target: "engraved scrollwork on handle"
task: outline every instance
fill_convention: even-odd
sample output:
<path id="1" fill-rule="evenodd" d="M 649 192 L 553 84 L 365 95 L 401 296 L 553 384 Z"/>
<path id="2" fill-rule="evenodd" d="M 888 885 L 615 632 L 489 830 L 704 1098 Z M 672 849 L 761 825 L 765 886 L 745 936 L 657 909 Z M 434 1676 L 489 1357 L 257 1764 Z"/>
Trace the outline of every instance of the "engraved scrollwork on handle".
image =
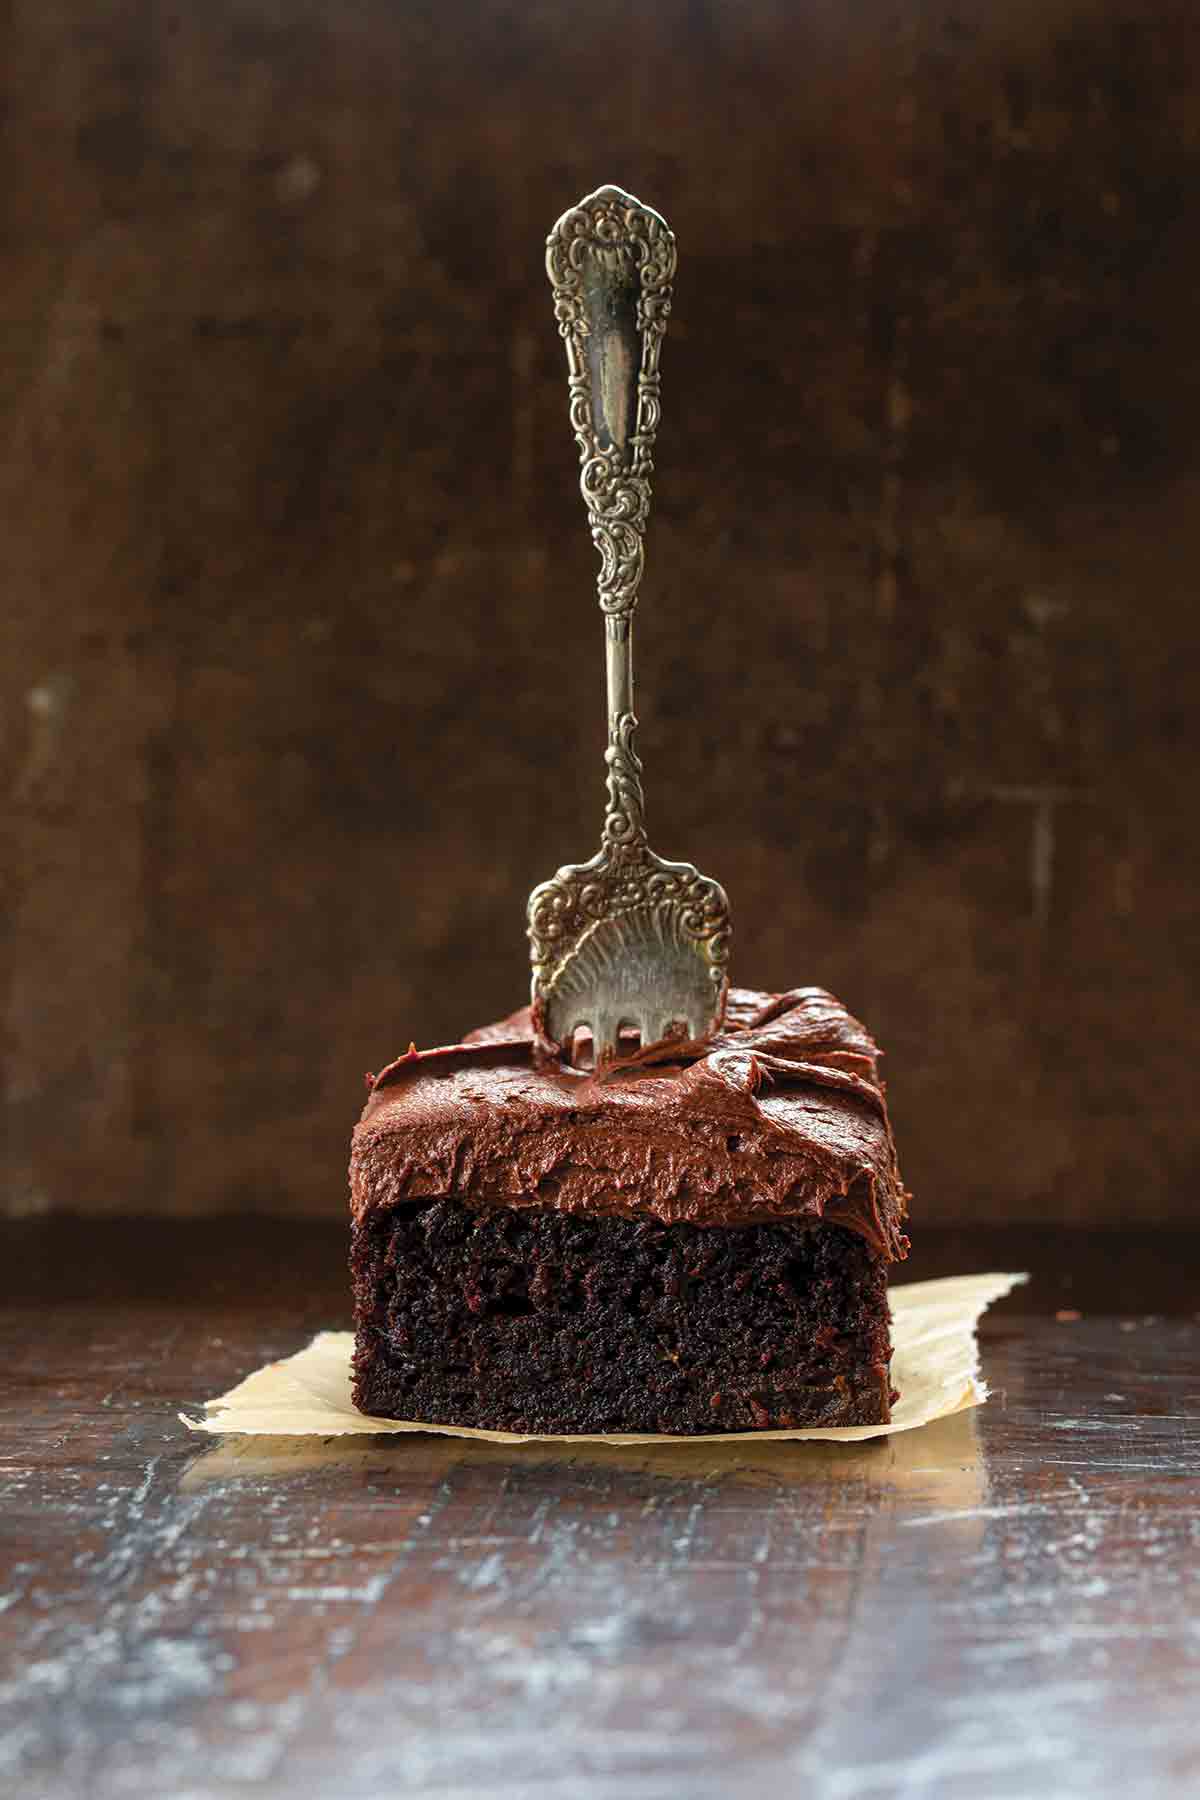
<path id="1" fill-rule="evenodd" d="M 670 312 L 676 257 L 674 237 L 664 219 L 618 188 L 602 187 L 562 216 L 547 239 L 546 265 L 568 361 L 569 415 L 580 456 L 580 489 L 598 556 L 597 597 L 607 625 L 609 689 L 608 804 L 603 841 L 610 850 L 631 852 L 645 844 L 641 765 L 634 749 L 631 626 L 644 566 L 644 534 L 650 510 L 653 444 L 659 419 L 659 352 Z"/>
<path id="2" fill-rule="evenodd" d="M 635 851 L 642 848 L 648 843 L 644 821 L 644 798 L 641 781 L 642 765 L 634 747 L 637 720 L 632 712 L 625 712 L 613 722 L 606 754 L 608 803 L 603 830 L 603 843 L 611 850 Z"/>
<path id="3" fill-rule="evenodd" d="M 547 239 L 546 266 L 554 295 L 555 313 L 568 355 L 569 413 L 581 460 L 580 487 L 601 566 L 597 584 L 599 603 L 606 616 L 629 617 L 636 607 L 643 564 L 643 536 L 650 507 L 653 445 L 659 419 L 659 351 L 670 312 L 676 260 L 674 236 L 663 219 L 617 188 L 602 188 L 563 215 Z M 603 351 L 611 346 L 596 339 L 611 340 L 614 385 L 621 391 L 606 394 Z M 626 292 L 633 306 L 618 304 Z"/>

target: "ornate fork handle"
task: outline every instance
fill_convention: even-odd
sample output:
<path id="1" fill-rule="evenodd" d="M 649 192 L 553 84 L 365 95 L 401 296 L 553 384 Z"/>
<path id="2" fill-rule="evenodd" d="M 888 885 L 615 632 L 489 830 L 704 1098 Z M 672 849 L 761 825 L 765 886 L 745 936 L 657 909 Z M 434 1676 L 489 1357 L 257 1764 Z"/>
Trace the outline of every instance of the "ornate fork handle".
<path id="1" fill-rule="evenodd" d="M 641 766 L 634 747 L 632 625 L 644 564 L 643 540 L 651 501 L 652 454 L 659 417 L 659 353 L 670 310 L 676 259 L 674 235 L 660 216 L 618 188 L 604 186 L 562 216 L 547 239 L 546 264 L 568 361 L 571 421 L 581 458 L 580 486 L 600 564 L 596 591 L 605 620 L 608 709 L 607 806 L 602 843 L 619 860 L 636 860 L 646 846 Z"/>

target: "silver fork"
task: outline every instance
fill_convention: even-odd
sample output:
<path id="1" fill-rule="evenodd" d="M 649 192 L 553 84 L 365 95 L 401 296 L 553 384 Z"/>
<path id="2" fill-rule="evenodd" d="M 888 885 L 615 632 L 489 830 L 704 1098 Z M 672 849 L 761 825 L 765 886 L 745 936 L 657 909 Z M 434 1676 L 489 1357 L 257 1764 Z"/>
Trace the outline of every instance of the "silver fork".
<path id="1" fill-rule="evenodd" d="M 608 715 L 607 804 L 600 851 L 587 864 L 565 866 L 531 893 L 528 905 L 534 1020 L 540 1032 L 574 1061 L 577 1035 L 590 1030 L 596 1067 L 636 1048 L 675 1038 L 702 1040 L 718 1028 L 723 1014 L 730 933 L 728 901 L 722 888 L 690 864 L 664 861 L 648 848 L 633 702 L 632 626 L 644 561 L 643 539 L 651 498 L 652 453 L 659 416 L 659 353 L 670 309 L 676 260 L 674 235 L 660 216 L 617 187 L 602 187 L 564 214 L 547 239 L 546 263 L 569 370 L 569 414 L 581 458 L 580 485 L 600 563 L 596 586 L 605 626 Z"/>

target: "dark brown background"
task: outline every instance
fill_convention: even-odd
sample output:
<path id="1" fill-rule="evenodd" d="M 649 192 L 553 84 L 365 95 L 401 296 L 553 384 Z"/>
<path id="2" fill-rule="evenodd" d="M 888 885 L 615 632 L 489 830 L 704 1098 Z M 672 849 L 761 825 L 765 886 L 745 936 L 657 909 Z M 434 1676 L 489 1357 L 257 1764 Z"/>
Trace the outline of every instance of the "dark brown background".
<path id="1" fill-rule="evenodd" d="M 1193 1105 L 1197 608 L 1199 15 L 1167 0 L 715 0 L 645 6 L 304 0 L 13 1 L 4 16 L 7 80 L 0 368 L 4 657 L 6 1184 L 10 1208 L 338 1210 L 362 1070 L 520 1003 L 526 983 L 523 900 L 532 882 L 595 844 L 602 796 L 600 632 L 540 243 L 559 210 L 597 183 L 616 179 L 667 213 L 682 248 L 640 638 L 642 736 L 655 844 L 720 874 L 736 903 L 735 975 L 764 987 L 823 981 L 868 1019 L 890 1052 L 892 1105 L 920 1218 L 1098 1219 L 1191 1214 L 1200 1125 Z"/>

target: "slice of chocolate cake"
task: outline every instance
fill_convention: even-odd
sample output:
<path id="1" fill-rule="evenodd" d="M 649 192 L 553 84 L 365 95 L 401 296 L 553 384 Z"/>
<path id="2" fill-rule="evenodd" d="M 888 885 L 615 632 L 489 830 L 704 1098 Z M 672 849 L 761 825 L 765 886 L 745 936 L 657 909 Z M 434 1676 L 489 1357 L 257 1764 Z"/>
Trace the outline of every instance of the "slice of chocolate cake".
<path id="1" fill-rule="evenodd" d="M 890 1409 L 887 1267 L 908 1250 L 901 1228 L 906 1209 L 872 1039 L 829 994 L 811 987 L 776 996 L 734 989 L 721 1035 L 700 1049 L 591 1074 L 540 1057 L 527 1010 L 450 1048 L 406 1054 L 376 1077 L 353 1141 L 351 1167 L 356 1406 L 376 1416 L 531 1432 L 710 1432 L 887 1422 Z"/>

